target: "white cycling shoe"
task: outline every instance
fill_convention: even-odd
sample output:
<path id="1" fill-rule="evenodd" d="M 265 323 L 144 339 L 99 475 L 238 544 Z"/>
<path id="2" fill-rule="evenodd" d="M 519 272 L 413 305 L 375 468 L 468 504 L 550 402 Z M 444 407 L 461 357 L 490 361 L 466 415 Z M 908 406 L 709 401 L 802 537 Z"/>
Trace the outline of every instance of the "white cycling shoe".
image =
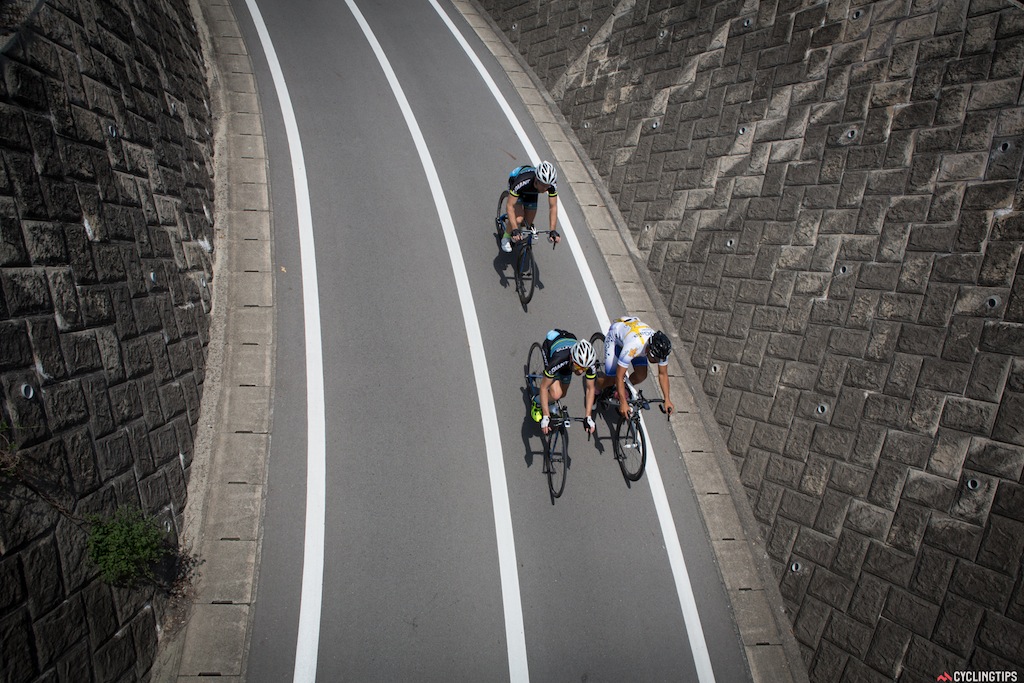
<path id="1" fill-rule="evenodd" d="M 501 250 L 506 253 L 511 253 L 512 249 L 511 238 L 509 237 L 503 237 L 501 241 Z"/>

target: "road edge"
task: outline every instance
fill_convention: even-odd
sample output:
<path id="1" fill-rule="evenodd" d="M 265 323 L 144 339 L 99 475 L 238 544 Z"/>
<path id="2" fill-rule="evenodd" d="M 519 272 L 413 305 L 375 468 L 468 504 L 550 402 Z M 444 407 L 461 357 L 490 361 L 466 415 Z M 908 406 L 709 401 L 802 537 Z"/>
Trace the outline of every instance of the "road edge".
<path id="1" fill-rule="evenodd" d="M 190 591 L 180 600 L 175 617 L 159 634 L 158 649 L 149 680 L 155 683 L 195 683 L 213 676 L 226 681 L 245 681 L 260 551 L 273 403 L 274 354 L 276 349 L 272 225 L 263 122 L 252 63 L 229 0 L 188 0 L 205 58 L 214 119 L 215 271 L 206 376 L 184 514 L 182 545 L 200 561 Z"/>

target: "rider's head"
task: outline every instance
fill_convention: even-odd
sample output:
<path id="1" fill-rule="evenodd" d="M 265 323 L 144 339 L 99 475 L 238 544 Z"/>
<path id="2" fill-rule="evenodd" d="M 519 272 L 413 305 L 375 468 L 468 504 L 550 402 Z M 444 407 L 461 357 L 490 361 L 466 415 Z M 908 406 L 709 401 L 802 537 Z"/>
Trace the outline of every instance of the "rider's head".
<path id="1" fill-rule="evenodd" d="M 557 172 L 553 164 L 548 161 L 542 161 L 536 168 L 536 179 L 538 182 L 548 186 L 555 184 L 557 180 Z"/>
<path id="2" fill-rule="evenodd" d="M 580 374 L 593 365 L 596 359 L 596 355 L 592 344 L 586 340 L 579 340 L 574 346 L 571 353 L 572 361 L 574 364 L 574 373 Z"/>
<path id="3" fill-rule="evenodd" d="M 666 359 L 671 351 L 672 345 L 668 337 L 662 331 L 658 331 L 650 338 L 648 345 L 648 358 L 658 361 Z"/>

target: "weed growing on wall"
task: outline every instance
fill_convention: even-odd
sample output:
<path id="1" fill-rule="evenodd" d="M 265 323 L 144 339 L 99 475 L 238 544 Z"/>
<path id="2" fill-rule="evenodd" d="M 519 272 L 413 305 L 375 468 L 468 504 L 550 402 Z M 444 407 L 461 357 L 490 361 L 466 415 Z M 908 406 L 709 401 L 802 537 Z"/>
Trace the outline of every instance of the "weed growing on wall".
<path id="1" fill-rule="evenodd" d="M 164 542 L 164 534 L 153 518 L 145 516 L 140 510 L 132 508 L 121 508 L 108 517 L 96 515 L 89 518 L 90 526 L 88 544 L 91 560 L 99 567 L 103 580 L 114 585 L 133 585 L 154 579 L 153 566 L 171 551 Z"/>

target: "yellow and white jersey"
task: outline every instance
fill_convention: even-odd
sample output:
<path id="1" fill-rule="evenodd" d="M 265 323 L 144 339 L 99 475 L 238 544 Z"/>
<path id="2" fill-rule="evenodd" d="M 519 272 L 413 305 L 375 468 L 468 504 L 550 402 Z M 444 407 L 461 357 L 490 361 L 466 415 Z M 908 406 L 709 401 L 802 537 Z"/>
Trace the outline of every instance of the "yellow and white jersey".
<path id="1" fill-rule="evenodd" d="M 655 330 L 636 317 L 623 317 L 614 321 L 609 328 L 605 341 L 605 356 L 604 363 L 606 375 L 615 375 L 615 365 L 627 368 L 631 366 L 640 366 L 648 364 L 646 353 L 649 340 L 655 334 Z M 658 362 L 661 367 L 667 365 L 667 358 Z"/>

